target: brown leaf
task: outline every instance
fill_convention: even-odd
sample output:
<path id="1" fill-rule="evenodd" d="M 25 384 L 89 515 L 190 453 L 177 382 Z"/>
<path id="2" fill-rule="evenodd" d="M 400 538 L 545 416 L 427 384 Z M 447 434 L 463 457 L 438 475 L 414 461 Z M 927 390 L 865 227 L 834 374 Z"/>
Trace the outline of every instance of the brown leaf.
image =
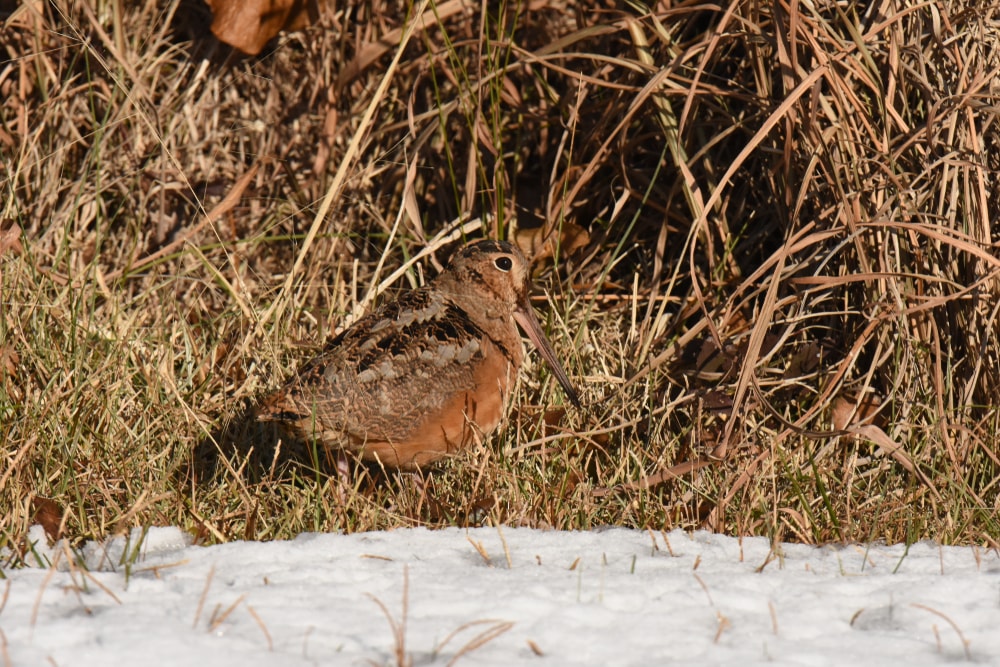
<path id="1" fill-rule="evenodd" d="M 33 511 L 33 522 L 42 526 L 50 540 L 54 542 L 61 537 L 61 524 L 64 512 L 63 508 L 55 501 L 52 499 L 36 495 L 32 498 L 31 503 Z"/>
<path id="2" fill-rule="evenodd" d="M 554 257 L 557 247 L 563 257 L 571 255 L 578 250 L 586 246 L 590 241 L 589 231 L 571 222 L 564 222 L 557 231 L 544 226 L 530 229 L 517 229 L 514 240 L 519 249 L 536 264 Z"/>
<path id="3" fill-rule="evenodd" d="M 721 390 L 710 390 L 705 392 L 702 398 L 704 408 L 711 412 L 723 413 L 727 415 L 731 413 L 733 406 L 733 401 L 732 396 Z"/>
<path id="4" fill-rule="evenodd" d="M 15 255 L 21 255 L 23 248 L 20 239 L 22 232 L 21 228 L 12 219 L 4 219 L 0 224 L 0 258 L 9 250 Z"/>
<path id="5" fill-rule="evenodd" d="M 19 356 L 11 345 L 0 345 L 0 373 L 7 375 L 14 375 L 19 360 Z"/>
<path id="6" fill-rule="evenodd" d="M 206 0 L 213 13 L 212 32 L 219 40 L 249 55 L 257 55 L 271 39 L 281 30 L 291 30 L 303 27 L 318 18 L 318 0 Z"/>
<path id="7" fill-rule="evenodd" d="M 846 430 L 851 426 L 874 422 L 878 424 L 881 420 L 876 419 L 882 401 L 875 394 L 867 393 L 859 397 L 853 396 L 837 396 L 833 401 L 831 415 L 832 423 L 834 430 L 841 431 Z"/>

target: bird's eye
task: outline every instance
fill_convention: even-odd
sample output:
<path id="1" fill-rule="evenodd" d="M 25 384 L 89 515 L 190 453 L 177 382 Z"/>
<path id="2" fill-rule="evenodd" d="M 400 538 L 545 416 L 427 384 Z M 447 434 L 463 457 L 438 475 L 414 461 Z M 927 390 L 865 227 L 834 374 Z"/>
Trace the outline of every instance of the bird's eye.
<path id="1" fill-rule="evenodd" d="M 509 257 L 504 256 L 496 259 L 494 263 L 497 269 L 506 272 L 510 271 L 512 267 L 513 263 Z"/>

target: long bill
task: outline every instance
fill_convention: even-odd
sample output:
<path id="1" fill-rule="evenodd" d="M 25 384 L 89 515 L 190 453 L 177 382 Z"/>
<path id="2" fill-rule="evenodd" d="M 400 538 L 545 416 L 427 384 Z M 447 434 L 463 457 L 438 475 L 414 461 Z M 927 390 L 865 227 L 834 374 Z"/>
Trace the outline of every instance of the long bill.
<path id="1" fill-rule="evenodd" d="M 557 359 L 555 354 L 541 327 L 526 296 L 524 301 L 514 312 L 515 321 L 521 326 L 543 358 L 547 362 L 559 383 L 572 404 L 578 408 L 581 407 L 579 397 L 568 376 Z"/>

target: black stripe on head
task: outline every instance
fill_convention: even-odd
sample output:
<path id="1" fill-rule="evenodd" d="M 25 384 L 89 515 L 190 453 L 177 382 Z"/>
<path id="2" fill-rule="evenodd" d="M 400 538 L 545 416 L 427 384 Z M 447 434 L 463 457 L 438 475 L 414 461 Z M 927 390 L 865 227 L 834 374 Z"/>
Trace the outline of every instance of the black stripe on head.
<path id="1" fill-rule="evenodd" d="M 514 246 L 510 242 L 487 239 L 482 239 L 471 243 L 460 250 L 458 254 L 467 257 L 473 256 L 477 254 L 483 254 L 502 253 L 515 254 Z"/>
<path id="2" fill-rule="evenodd" d="M 510 244 L 506 242 L 486 239 L 488 240 L 481 240 L 473 243 L 469 247 L 483 253 L 505 253 L 510 252 Z"/>

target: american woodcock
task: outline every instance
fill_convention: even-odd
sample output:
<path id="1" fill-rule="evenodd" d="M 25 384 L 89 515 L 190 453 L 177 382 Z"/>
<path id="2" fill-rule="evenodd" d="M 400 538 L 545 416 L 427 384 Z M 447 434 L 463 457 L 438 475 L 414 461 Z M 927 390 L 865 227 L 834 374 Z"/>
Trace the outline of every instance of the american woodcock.
<path id="1" fill-rule="evenodd" d="M 348 450 L 389 467 L 412 468 L 423 466 L 472 443 L 477 434 L 488 434 L 499 424 L 524 354 L 518 323 L 550 366 L 571 402 L 579 406 L 578 396 L 544 334 L 529 301 L 530 275 L 528 262 L 514 245 L 500 241 L 477 241 L 461 249 L 436 279 L 377 308 L 335 337 L 319 355 L 303 367 L 284 387 L 266 399 L 256 414 L 259 420 L 283 422 L 299 435 L 333 449 Z"/>

